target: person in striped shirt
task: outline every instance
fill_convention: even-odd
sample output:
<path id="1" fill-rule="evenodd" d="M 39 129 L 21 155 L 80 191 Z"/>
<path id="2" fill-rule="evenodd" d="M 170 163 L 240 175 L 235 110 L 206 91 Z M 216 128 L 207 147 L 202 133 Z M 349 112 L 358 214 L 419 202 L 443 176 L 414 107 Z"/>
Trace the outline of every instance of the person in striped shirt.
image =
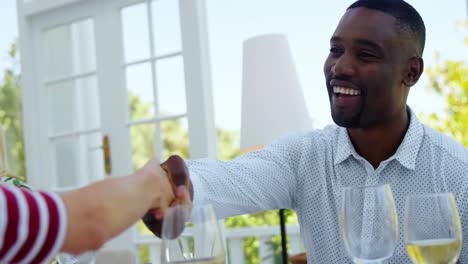
<path id="1" fill-rule="evenodd" d="M 148 212 L 160 220 L 164 213 L 164 209 L 171 205 L 190 202 L 189 193 L 185 184 L 187 172 L 180 170 L 181 158 L 175 157 L 162 164 L 155 160 L 151 160 L 144 166 L 129 176 L 106 179 L 73 191 L 60 193 L 32 191 L 5 185 L 0 185 L 0 263 L 45 263 L 60 252 L 78 254 L 86 251 L 99 249 L 104 243 L 125 230 Z"/>

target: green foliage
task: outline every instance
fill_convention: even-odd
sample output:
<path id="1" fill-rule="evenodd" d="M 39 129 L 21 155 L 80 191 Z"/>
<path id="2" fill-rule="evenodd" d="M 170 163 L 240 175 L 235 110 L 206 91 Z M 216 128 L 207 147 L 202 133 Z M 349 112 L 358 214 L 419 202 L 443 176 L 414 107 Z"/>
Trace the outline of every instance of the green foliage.
<path id="1" fill-rule="evenodd" d="M 23 134 L 22 115 L 22 106 L 21 102 L 22 98 L 21 92 L 21 88 L 19 83 L 20 79 L 20 75 L 16 73 L 14 67 L 5 69 L 3 80 L 0 87 L 0 123 L 4 130 L 7 146 L 7 154 L 9 169 L 12 173 L 26 176 L 25 160 Z M 17 44 L 13 43 L 8 54 L 12 65 L 16 65 L 18 60 L 18 55 L 16 45 Z"/>
<path id="2" fill-rule="evenodd" d="M 180 120 L 172 120 L 170 121 L 166 121 L 161 124 L 161 129 L 163 137 L 163 154 L 166 159 L 171 155 L 179 155 L 185 159 L 189 157 L 189 142 L 188 133 L 187 129 L 183 127 Z"/>
<path id="3" fill-rule="evenodd" d="M 171 155 L 177 154 L 184 158 L 189 158 L 189 140 L 187 128 L 183 126 L 182 120 L 168 120 L 160 123 L 162 140 L 163 154 L 162 160 Z M 155 142 L 154 138 L 156 125 L 142 125 L 136 126 L 131 130 L 132 148 L 132 155 L 135 168 L 140 167 L 150 158 L 154 156 L 154 150 Z M 225 160 L 230 160 L 240 154 L 239 146 L 239 133 L 234 131 L 229 131 L 222 129 L 217 129 L 218 143 L 218 150 L 220 159 Z M 130 112 L 132 121 L 151 117 L 151 103 L 142 103 L 139 97 L 129 92 Z"/>
<path id="4" fill-rule="evenodd" d="M 434 113 L 428 116 L 423 116 L 431 126 L 444 133 L 450 134 L 457 140 L 468 147 L 468 66 L 466 61 L 460 60 L 449 60 L 441 61 L 439 54 L 436 54 L 436 65 L 427 69 L 426 73 L 429 77 L 430 82 L 429 89 L 436 92 L 445 98 L 446 106 L 443 115 L 438 115 Z M 468 54 L 468 37 L 464 40 L 467 46 L 467 52 L 464 54 Z M 465 27 L 468 28 L 468 23 L 465 23 Z"/>
<path id="5" fill-rule="evenodd" d="M 150 250 L 148 245 L 142 245 L 144 246 L 139 246 L 139 253 L 140 263 L 150 263 L 150 260 L 151 262 L 149 255 L 150 257 Z"/>
<path id="6" fill-rule="evenodd" d="M 131 141 L 132 151 L 132 160 L 134 169 L 140 168 L 151 158 L 155 156 L 154 145 L 155 147 L 155 129 L 154 125 L 147 125 L 143 125 L 133 126 L 130 130 Z M 133 94 L 129 91 L 129 98 L 130 116 L 131 120 L 135 120 L 142 119 L 150 117 L 151 109 L 151 105 L 142 103 L 139 97 Z"/>
<path id="7" fill-rule="evenodd" d="M 241 153 L 239 148 L 240 142 L 240 137 L 238 132 L 236 131 L 230 131 L 219 128 L 217 130 L 217 134 L 218 142 L 217 140 L 218 150 L 218 158 L 222 160 L 230 160 L 240 155 Z"/>
<path id="8" fill-rule="evenodd" d="M 252 214 L 242 215 L 225 219 L 225 227 L 228 228 L 246 227 L 259 226 L 278 226 L 279 231 L 279 219 L 278 210 L 271 210 Z M 259 244 L 257 237 L 252 237 L 244 239 L 245 250 L 244 248 L 245 263 L 250 264 L 254 264 L 263 262 L 259 258 L 258 252 Z M 272 247 L 274 255 L 275 263 L 281 263 L 281 238 L 279 235 L 271 238 L 269 242 Z M 294 211 L 289 210 L 285 210 L 285 218 L 287 224 L 298 224 L 297 217 Z"/>

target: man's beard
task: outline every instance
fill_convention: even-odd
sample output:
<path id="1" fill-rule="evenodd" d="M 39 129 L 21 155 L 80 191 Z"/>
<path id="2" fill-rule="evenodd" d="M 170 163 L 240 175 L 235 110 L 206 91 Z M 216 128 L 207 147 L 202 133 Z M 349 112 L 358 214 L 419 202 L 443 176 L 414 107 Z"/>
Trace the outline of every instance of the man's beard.
<path id="1" fill-rule="evenodd" d="M 335 124 L 341 127 L 350 128 L 358 128 L 362 126 L 361 123 L 361 114 L 359 113 L 349 117 L 346 117 L 345 115 L 337 113 L 332 108 L 331 112 L 332 118 Z"/>

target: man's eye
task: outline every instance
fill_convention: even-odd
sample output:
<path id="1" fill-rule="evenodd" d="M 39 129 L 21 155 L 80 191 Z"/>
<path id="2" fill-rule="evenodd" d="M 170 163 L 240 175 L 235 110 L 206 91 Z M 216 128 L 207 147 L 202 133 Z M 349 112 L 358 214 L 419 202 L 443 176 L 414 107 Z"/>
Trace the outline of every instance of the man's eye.
<path id="1" fill-rule="evenodd" d="M 359 57 L 364 58 L 376 58 L 377 56 L 371 53 L 367 52 L 361 52 L 360 54 L 359 52 Z"/>
<path id="2" fill-rule="evenodd" d="M 333 48 L 330 48 L 330 54 L 334 55 L 338 55 L 343 51 L 340 49 L 335 47 L 331 47 Z"/>

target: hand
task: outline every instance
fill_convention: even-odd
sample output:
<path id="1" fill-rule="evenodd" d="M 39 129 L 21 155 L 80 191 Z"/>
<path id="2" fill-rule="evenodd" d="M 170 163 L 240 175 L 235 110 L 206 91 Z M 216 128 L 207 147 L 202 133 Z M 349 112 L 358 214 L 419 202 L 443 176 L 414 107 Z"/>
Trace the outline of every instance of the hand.
<path id="1" fill-rule="evenodd" d="M 179 156 L 173 155 L 160 165 L 160 168 L 153 168 L 155 172 L 162 168 L 167 174 L 169 180 L 171 184 L 172 190 L 175 194 L 175 198 L 170 204 L 170 206 L 174 206 L 180 204 L 190 204 L 193 199 L 193 191 L 191 181 L 190 181 L 188 168 L 187 168 L 183 159 Z M 165 209 L 161 208 L 156 210 L 147 212 L 142 219 L 143 221 L 150 231 L 152 231 L 156 236 L 161 237 L 162 223 Z"/>
<path id="2" fill-rule="evenodd" d="M 164 210 L 176 199 L 175 195 L 175 191 L 173 190 L 171 182 L 168 177 L 166 171 L 161 168 L 159 160 L 155 159 L 152 159 L 149 161 L 134 174 L 138 175 L 142 175 L 146 179 L 145 186 L 148 193 L 152 195 L 152 199 L 150 207 L 149 206 L 150 210 Z"/>

